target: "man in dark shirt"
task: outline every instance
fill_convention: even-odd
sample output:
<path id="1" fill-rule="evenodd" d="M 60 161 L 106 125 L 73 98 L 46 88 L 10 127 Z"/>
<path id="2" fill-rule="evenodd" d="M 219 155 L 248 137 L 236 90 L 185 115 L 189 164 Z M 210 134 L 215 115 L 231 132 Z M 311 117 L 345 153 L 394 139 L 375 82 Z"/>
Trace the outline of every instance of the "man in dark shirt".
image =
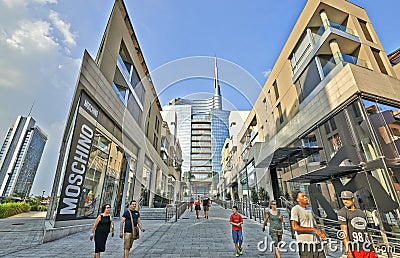
<path id="1" fill-rule="evenodd" d="M 356 208 L 354 204 L 355 199 L 353 194 L 350 190 L 341 192 L 341 197 L 344 207 L 337 212 L 339 225 L 340 225 L 341 231 L 343 237 L 342 238 L 346 251 L 347 258 L 356 258 L 360 257 L 371 258 L 376 258 L 373 248 L 371 238 L 367 231 L 367 224 L 366 217 L 365 213 L 361 210 Z"/>
<path id="2" fill-rule="evenodd" d="M 203 199 L 203 206 L 204 214 L 204 218 L 208 219 L 209 205 L 209 198 L 205 197 Z"/>
<path id="3" fill-rule="evenodd" d="M 136 211 L 136 205 L 137 205 L 135 200 L 130 201 L 130 206 L 129 208 L 123 215 L 121 219 L 120 228 L 120 238 L 124 238 L 124 258 L 128 258 L 129 257 L 129 253 L 134 241 L 133 228 L 139 226 L 140 229 L 143 233 L 145 230 L 142 225 L 140 218 L 140 215 L 138 211 Z M 133 226 L 132 224 L 133 221 Z M 125 222 L 125 227 L 124 225 Z"/>

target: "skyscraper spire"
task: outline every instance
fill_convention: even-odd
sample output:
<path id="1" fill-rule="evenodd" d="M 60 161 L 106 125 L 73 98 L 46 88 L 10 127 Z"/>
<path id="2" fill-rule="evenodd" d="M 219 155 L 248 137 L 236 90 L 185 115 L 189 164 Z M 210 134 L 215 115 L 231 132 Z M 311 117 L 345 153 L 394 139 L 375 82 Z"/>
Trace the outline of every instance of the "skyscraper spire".
<path id="1" fill-rule="evenodd" d="M 214 76 L 214 103 L 213 108 L 215 109 L 222 110 L 222 103 L 220 89 L 218 77 L 218 69 L 217 62 L 217 58 L 215 55 L 215 59 Z"/>

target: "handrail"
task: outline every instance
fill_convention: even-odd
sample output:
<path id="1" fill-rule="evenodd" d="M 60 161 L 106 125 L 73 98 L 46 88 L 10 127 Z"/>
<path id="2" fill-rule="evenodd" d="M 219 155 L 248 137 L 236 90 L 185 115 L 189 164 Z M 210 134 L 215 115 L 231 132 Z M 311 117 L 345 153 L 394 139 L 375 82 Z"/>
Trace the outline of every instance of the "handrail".
<path id="1" fill-rule="evenodd" d="M 178 218 L 180 218 L 187 208 L 188 204 L 187 202 L 177 202 L 174 204 L 168 204 L 165 209 L 165 213 L 166 215 L 165 220 L 166 222 L 170 221 L 175 215 L 175 219 L 174 222 L 177 222 Z"/>
<path id="2" fill-rule="evenodd" d="M 139 211 L 142 206 L 144 199 L 145 198 L 141 197 L 140 198 L 137 203 L 137 210 Z"/>

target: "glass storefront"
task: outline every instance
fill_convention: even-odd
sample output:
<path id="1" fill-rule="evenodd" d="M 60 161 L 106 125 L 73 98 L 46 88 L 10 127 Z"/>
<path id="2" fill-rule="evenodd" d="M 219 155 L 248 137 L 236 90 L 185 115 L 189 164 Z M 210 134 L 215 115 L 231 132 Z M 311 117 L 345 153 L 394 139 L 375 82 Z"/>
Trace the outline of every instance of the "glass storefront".
<path id="1" fill-rule="evenodd" d="M 68 148 L 64 158 L 59 187 L 58 203 L 58 207 L 51 207 L 56 211 L 55 218 L 56 221 L 62 221 L 92 218 L 97 217 L 101 212 L 101 206 L 104 204 L 110 204 L 112 208 L 111 213 L 115 216 L 119 216 L 121 209 L 127 165 L 127 159 L 122 147 L 117 143 L 108 137 L 115 130 L 115 126 L 111 121 L 93 101 L 83 92 L 82 93 L 74 120 L 74 129 L 69 132 L 69 139 Z M 101 129 L 97 126 L 100 121 L 106 122 L 105 126 Z M 132 168 L 129 172 L 130 177 L 128 183 L 132 183 Z M 135 159 L 131 164 L 134 171 Z M 130 191 L 127 195 L 131 195 Z"/>
<path id="2" fill-rule="evenodd" d="M 331 219 L 336 219 L 335 211 L 344 206 L 338 197 L 342 190 L 349 190 L 355 193 L 357 207 L 364 210 L 369 215 L 378 213 L 386 231 L 393 232 L 400 232 L 399 218 L 400 168 L 398 164 L 400 159 L 399 151 L 400 147 L 400 108 L 394 105 L 390 105 L 376 101 L 360 98 L 350 104 L 324 122 L 303 138 L 293 143 L 292 147 L 319 147 L 318 153 L 313 153 L 283 169 L 280 178 L 295 178 L 290 181 L 283 182 L 287 188 L 302 190 L 309 195 L 315 213 L 324 215 Z M 371 227 L 376 226 L 370 218 Z"/>

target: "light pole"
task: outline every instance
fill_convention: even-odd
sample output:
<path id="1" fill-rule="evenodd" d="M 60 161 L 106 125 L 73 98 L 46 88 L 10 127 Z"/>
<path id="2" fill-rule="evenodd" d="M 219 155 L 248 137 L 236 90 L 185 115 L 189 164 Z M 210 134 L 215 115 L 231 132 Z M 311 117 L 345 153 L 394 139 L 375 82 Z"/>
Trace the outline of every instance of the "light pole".
<path id="1" fill-rule="evenodd" d="M 45 191 L 44 189 L 42 192 L 41 201 L 43 202 Z"/>

